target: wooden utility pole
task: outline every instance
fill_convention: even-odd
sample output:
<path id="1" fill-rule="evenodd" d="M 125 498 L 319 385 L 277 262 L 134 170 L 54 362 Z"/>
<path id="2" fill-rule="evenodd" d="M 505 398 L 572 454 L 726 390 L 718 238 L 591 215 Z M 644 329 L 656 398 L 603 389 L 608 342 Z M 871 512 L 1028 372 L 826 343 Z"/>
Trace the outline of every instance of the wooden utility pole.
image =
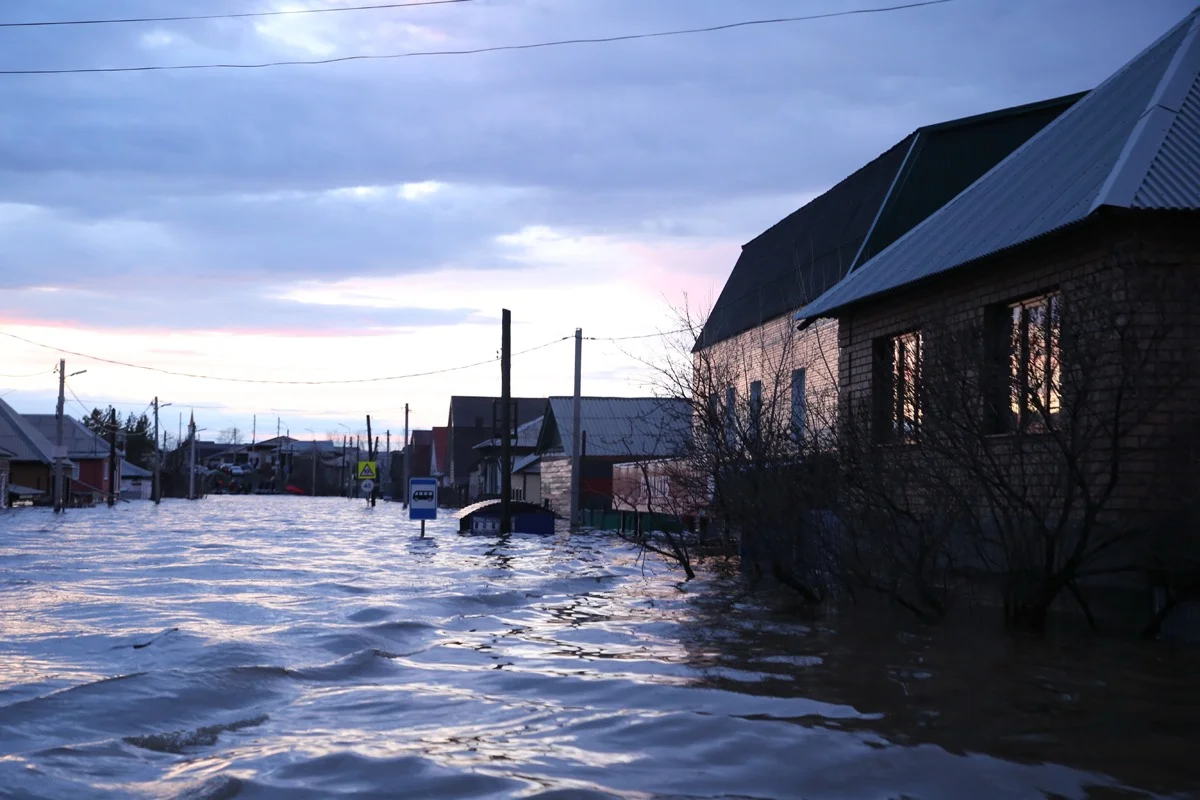
<path id="1" fill-rule="evenodd" d="M 162 454 L 159 448 L 159 399 L 156 395 L 153 402 L 154 412 L 154 435 L 155 451 L 154 474 L 153 478 L 152 493 L 155 504 L 160 504 L 162 491 L 161 486 L 161 462 Z"/>
<path id="2" fill-rule="evenodd" d="M 65 504 L 63 452 L 65 387 L 65 359 L 60 359 L 58 399 L 56 410 L 56 434 L 54 454 L 54 489 L 53 496 L 55 513 L 62 513 Z M 1 505 L 7 498 L 0 498 Z"/>
<path id="3" fill-rule="evenodd" d="M 113 507 L 119 487 L 117 485 L 117 450 L 116 446 L 117 436 L 117 419 L 115 407 L 110 407 L 109 442 L 110 446 L 109 465 L 109 492 L 107 501 L 108 507 Z"/>
<path id="4" fill-rule="evenodd" d="M 581 440 L 581 370 L 582 348 L 582 329 L 577 329 L 575 333 L 575 355 L 574 386 L 572 418 L 571 466 L 570 509 L 570 526 L 573 531 L 578 528 L 580 520 L 580 508 L 581 476 L 582 470 L 580 446 Z"/>
<path id="5" fill-rule="evenodd" d="M 385 446 L 386 472 L 389 484 L 393 483 L 392 466 L 392 454 L 390 442 L 390 429 L 385 430 Z M 380 474 L 381 480 L 384 473 L 384 469 L 380 467 Z"/>
<path id="6" fill-rule="evenodd" d="M 405 405 L 405 416 L 404 443 L 402 451 L 402 481 L 401 490 L 403 497 L 403 507 L 407 508 L 408 504 L 409 482 L 411 478 L 411 459 L 409 439 L 410 438 L 409 415 L 410 411 L 408 402 Z"/>
<path id="7" fill-rule="evenodd" d="M 511 503 L 512 442 L 511 369 L 511 311 L 503 308 L 502 313 L 501 373 L 501 445 L 500 484 L 501 502 L 500 535 L 507 535 L 512 532 Z"/>
<path id="8" fill-rule="evenodd" d="M 366 415 L 367 437 L 367 461 L 373 461 L 374 457 L 372 449 L 373 438 L 372 434 L 371 419 L 370 414 Z M 378 476 L 376 476 L 376 481 L 373 481 L 372 490 L 368 493 L 367 502 L 369 506 L 374 507 L 374 485 L 377 481 Z"/>
<path id="9" fill-rule="evenodd" d="M 377 435 L 374 442 L 374 452 L 373 459 L 376 463 L 376 477 L 371 494 L 371 506 L 375 507 L 376 501 L 381 494 L 381 479 L 382 471 L 380 467 L 379 455 L 380 451 L 380 439 Z"/>
<path id="10" fill-rule="evenodd" d="M 195 452 L 196 444 L 196 431 L 195 430 L 194 413 L 190 416 L 189 425 L 190 454 L 189 457 L 189 483 L 188 500 L 195 500 L 195 478 L 196 456 Z"/>
<path id="11" fill-rule="evenodd" d="M 277 457 L 275 483 L 275 489 L 276 493 L 281 493 L 283 489 L 282 478 L 282 440 L 280 437 L 281 419 L 277 416 Z"/>

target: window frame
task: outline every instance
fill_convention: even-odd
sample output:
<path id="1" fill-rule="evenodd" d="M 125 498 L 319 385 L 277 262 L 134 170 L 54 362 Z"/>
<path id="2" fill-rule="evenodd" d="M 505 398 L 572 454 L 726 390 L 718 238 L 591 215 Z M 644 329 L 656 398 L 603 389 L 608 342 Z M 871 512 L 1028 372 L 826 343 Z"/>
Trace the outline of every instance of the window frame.
<path id="1" fill-rule="evenodd" d="M 1062 294 L 1056 287 L 991 306 L 987 312 L 988 355 L 989 379 L 984 400 L 988 415 L 989 432 L 995 435 L 1044 433 L 1054 429 L 1062 412 Z M 1043 350 L 1035 357 L 1043 364 L 1037 365 L 1042 377 L 1037 392 L 1037 403 L 1032 402 L 1030 374 L 1034 374 L 1035 358 L 1033 351 L 1036 346 Z M 1030 336 L 1035 313 L 1044 308 L 1044 321 L 1037 321 L 1038 327 L 1044 326 L 1040 345 L 1035 345 Z"/>
<path id="2" fill-rule="evenodd" d="M 875 438 L 878 444 L 918 444 L 923 420 L 923 382 L 924 340 L 921 328 L 916 327 L 878 338 L 873 342 L 874 358 L 874 380 L 873 393 Z M 913 345 L 911 358 L 900 358 L 909 352 L 901 347 L 906 343 Z M 911 370 L 898 370 L 898 364 L 911 363 Z M 910 385 L 912 392 L 905 394 Z"/>

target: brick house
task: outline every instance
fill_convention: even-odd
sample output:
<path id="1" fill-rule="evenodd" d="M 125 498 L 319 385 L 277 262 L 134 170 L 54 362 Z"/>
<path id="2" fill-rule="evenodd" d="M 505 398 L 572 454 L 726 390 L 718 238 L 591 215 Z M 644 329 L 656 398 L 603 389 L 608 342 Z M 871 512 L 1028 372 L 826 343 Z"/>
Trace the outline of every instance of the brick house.
<path id="1" fill-rule="evenodd" d="M 825 430 L 835 411 L 838 371 L 838 328 L 836 320 L 821 320 L 800 332 L 793 323 L 794 312 L 813 300 L 946 203 L 1082 97 L 1078 94 L 922 127 L 854 173 L 745 245 L 694 346 L 693 395 L 730 409 L 747 409 L 752 403 L 774 409 L 773 417 L 791 423 L 800 434 Z"/>
<path id="2" fill-rule="evenodd" d="M 14 454 L 10 451 L 0 448 L 0 509 L 7 508 L 9 501 L 9 482 L 10 460 Z"/>
<path id="3" fill-rule="evenodd" d="M 1013 515 L 1044 534 L 1034 552 L 997 559 L 1001 570 L 1074 568 L 1085 557 L 1092 573 L 1119 572 L 1114 560 L 1134 558 L 1144 565 L 1156 558 L 1148 541 L 1130 533 L 1171 529 L 1200 487 L 1200 140 L 1200 9 L 1099 85 L 960 194 L 797 313 L 801 326 L 838 323 L 840 422 L 873 441 L 878 462 L 894 457 L 929 479 L 912 497 L 937 496 L 950 505 L 959 501 L 987 531 L 1013 529 Z M 1165 559 L 1198 558 L 1194 549 Z"/>

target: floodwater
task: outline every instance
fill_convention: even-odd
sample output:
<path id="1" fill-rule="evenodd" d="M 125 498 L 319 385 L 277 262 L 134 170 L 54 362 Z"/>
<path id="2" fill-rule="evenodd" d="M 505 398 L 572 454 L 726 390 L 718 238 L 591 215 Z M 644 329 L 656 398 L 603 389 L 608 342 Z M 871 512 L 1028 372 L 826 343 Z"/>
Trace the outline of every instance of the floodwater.
<path id="1" fill-rule="evenodd" d="M 1195 653 L 1136 643 L 1088 641 L 1045 644 L 935 630 L 855 629 L 848 623 L 802 619 L 718 576 L 681 584 L 678 573 L 607 536 L 485 538 L 457 535 L 451 521 L 432 523 L 423 541 L 399 506 L 338 499 L 215 497 L 194 503 L 135 504 L 54 515 L 41 511 L 0 512 L 0 798 L 326 798 L 330 797 L 497 798 L 1111 798 L 1200 796 L 1200 664 Z"/>

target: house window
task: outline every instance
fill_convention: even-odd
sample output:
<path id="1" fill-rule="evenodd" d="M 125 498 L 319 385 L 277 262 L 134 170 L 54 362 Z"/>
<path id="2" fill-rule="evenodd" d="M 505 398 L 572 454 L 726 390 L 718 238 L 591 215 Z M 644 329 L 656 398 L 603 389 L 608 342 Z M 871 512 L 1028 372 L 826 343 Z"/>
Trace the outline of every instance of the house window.
<path id="1" fill-rule="evenodd" d="M 1053 426 L 1061 411 L 1062 400 L 1061 339 L 1061 298 L 1056 292 L 999 307 L 992 312 L 992 337 L 991 346 L 995 376 L 990 388 L 991 428 L 998 433 L 1045 430 Z"/>
<path id="2" fill-rule="evenodd" d="M 751 382 L 750 387 L 749 409 L 750 415 L 750 431 L 752 439 L 757 439 L 760 431 L 762 407 L 762 382 L 757 380 Z"/>
<path id="3" fill-rule="evenodd" d="M 726 388 L 725 415 L 725 429 L 726 439 L 729 446 L 734 446 L 737 440 L 736 431 L 736 390 L 732 385 Z"/>
<path id="4" fill-rule="evenodd" d="M 793 438 L 798 442 L 802 441 L 806 432 L 806 372 L 804 368 L 794 370 L 791 374 L 791 423 Z"/>
<path id="5" fill-rule="evenodd" d="M 922 337 L 920 331 L 911 331 L 906 333 L 877 340 L 875 345 L 876 389 L 874 396 L 876 419 L 876 439 L 888 443 L 912 443 L 916 441 L 921 423 L 921 381 Z"/>

